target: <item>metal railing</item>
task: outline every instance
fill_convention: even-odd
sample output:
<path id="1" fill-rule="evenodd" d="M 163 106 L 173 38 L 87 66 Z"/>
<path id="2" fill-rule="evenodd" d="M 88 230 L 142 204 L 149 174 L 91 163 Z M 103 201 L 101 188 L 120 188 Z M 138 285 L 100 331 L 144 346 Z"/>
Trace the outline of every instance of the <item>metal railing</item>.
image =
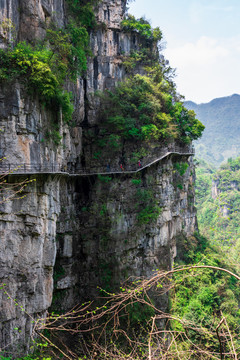
<path id="1" fill-rule="evenodd" d="M 52 173 L 61 172 L 61 166 L 58 164 L 51 164 L 31 163 L 32 164 L 24 163 L 7 163 L 1 160 L 0 165 L 0 172 L 13 173 L 13 174 L 18 173 L 24 173 L 22 174 L 31 173 Z"/>
<path id="2" fill-rule="evenodd" d="M 63 166 L 59 164 L 53 164 L 45 163 L 47 164 L 35 163 L 28 164 L 26 163 L 21 163 L 15 164 L 11 163 L 7 163 L 4 161 L 0 161 L 0 174 L 13 174 L 11 175 L 19 174 L 17 175 L 26 174 L 49 174 L 53 173 L 57 174 L 80 175 L 91 175 L 104 174 L 127 173 L 131 173 L 141 171 L 146 168 L 161 160 L 171 154 L 188 155 L 186 156 L 194 155 L 194 149 L 188 146 L 188 147 L 171 146 L 163 149 L 157 153 L 158 154 L 150 158 L 143 159 L 140 163 L 138 162 L 134 164 L 122 164 L 112 166 L 110 164 L 102 165 L 91 167 L 83 167 L 79 165 L 73 166 Z"/>

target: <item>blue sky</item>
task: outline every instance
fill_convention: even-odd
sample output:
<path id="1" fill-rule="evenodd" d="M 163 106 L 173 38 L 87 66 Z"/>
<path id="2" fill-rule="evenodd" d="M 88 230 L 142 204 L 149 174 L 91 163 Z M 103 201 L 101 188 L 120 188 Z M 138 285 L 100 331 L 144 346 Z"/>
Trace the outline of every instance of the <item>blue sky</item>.
<path id="1" fill-rule="evenodd" d="M 137 17 L 145 16 L 151 23 L 153 27 L 159 26 L 163 33 L 166 46 L 164 53 L 165 57 L 169 60 L 172 67 L 177 69 L 176 74 L 177 74 L 176 81 L 178 91 L 188 100 L 194 101 L 198 103 L 207 102 L 214 98 L 232 95 L 234 92 L 240 94 L 240 0 L 136 0 L 129 3 L 129 12 Z"/>

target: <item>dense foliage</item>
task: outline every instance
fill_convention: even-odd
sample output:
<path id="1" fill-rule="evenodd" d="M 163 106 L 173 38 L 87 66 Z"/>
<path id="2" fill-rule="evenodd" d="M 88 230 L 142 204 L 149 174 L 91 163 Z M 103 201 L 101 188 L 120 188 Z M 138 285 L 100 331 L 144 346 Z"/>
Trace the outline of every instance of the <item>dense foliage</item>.
<path id="1" fill-rule="evenodd" d="M 197 169 L 197 200 L 199 225 L 202 232 L 213 241 L 216 242 L 227 251 L 230 260 L 235 263 L 239 261 L 240 233 L 240 226 L 239 228 L 240 218 L 239 212 L 240 204 L 240 157 L 234 160 L 230 159 L 216 171 L 210 169 L 202 166 Z"/>
<path id="2" fill-rule="evenodd" d="M 73 18 L 80 27 L 83 27 L 88 30 L 92 29 L 95 27 L 96 23 L 95 15 L 93 10 L 95 5 L 96 6 L 99 2 L 99 0 L 66 0 L 66 1 L 68 8 L 69 15 Z"/>
<path id="3" fill-rule="evenodd" d="M 189 143 L 191 140 L 196 139 L 202 134 L 204 127 L 195 117 L 194 112 L 186 110 L 181 102 L 174 102 L 173 97 L 169 91 L 169 86 L 161 73 L 160 66 L 147 75 L 136 75 L 119 84 L 114 91 L 108 91 L 103 98 L 103 109 L 102 132 L 101 134 L 109 136 L 110 134 L 119 136 L 125 140 L 131 140 L 145 142 L 174 139 L 179 139 L 185 143 Z"/>
<path id="4" fill-rule="evenodd" d="M 135 202 L 135 210 L 137 214 L 137 222 L 136 224 L 137 226 L 150 223 L 154 224 L 157 220 L 162 211 L 162 209 L 159 205 L 159 203 L 156 197 L 156 190 L 153 185 L 154 184 L 149 184 L 148 188 L 142 188 L 137 185 L 137 189 L 134 195 L 133 201 Z M 136 182 L 137 181 L 133 179 L 133 181 L 135 181 Z"/>
<path id="5" fill-rule="evenodd" d="M 73 111 L 73 106 L 71 100 L 71 93 L 65 91 L 63 86 L 66 79 L 75 80 L 77 75 L 81 75 L 87 70 L 87 56 L 90 55 L 88 30 L 95 25 L 95 16 L 93 11 L 93 7 L 96 1 L 88 0 L 81 4 L 77 1 L 68 1 L 69 18 L 65 29 L 58 29 L 52 21 L 48 27 L 44 41 L 33 45 L 22 42 L 17 43 L 14 47 L 10 46 L 5 50 L 0 48 L 0 81 L 11 81 L 16 79 L 25 85 L 28 91 L 32 94 L 38 94 L 42 104 L 53 110 L 54 113 L 59 113 L 61 108 L 65 122 L 70 122 Z"/>
<path id="6" fill-rule="evenodd" d="M 63 76 L 57 77 L 59 71 L 63 75 L 65 66 L 59 63 L 55 64 L 55 58 L 52 52 L 46 48 L 35 49 L 31 46 L 22 41 L 22 43 L 18 43 L 14 49 L 9 49 L 6 51 L 0 49 L 0 66 L 1 64 L 0 77 L 0 81 L 9 81 L 17 79 L 22 82 L 26 86 L 30 93 L 37 93 L 44 104 L 55 110 L 59 110 L 61 106 L 66 122 L 70 119 L 73 111 L 73 107 L 71 103 L 70 94 L 66 92 L 62 89 L 62 82 Z M 53 71 L 53 66 L 55 66 L 55 71 Z"/>
<path id="7" fill-rule="evenodd" d="M 109 154 L 110 149 L 112 156 L 124 153 L 127 146 L 129 151 L 132 146 L 132 160 L 135 161 L 136 148 L 138 148 L 138 157 L 141 158 L 148 153 L 150 148 L 158 146 L 160 142 L 166 144 L 174 139 L 180 140 L 182 142 L 188 144 L 193 140 L 198 139 L 204 130 L 204 126 L 195 117 L 194 112 L 185 108 L 180 98 L 176 93 L 176 88 L 173 81 L 174 71 L 163 57 L 159 58 L 157 47 L 158 42 L 162 39 L 162 34 L 159 28 L 152 29 L 149 23 L 142 18 L 137 20 L 133 16 L 129 15 L 123 21 L 121 25 L 123 30 L 138 35 L 138 49 L 132 52 L 127 56 L 123 56 L 123 64 L 129 76 L 126 80 L 120 83 L 112 90 L 107 90 L 103 93 L 99 93 L 101 105 L 100 122 L 98 127 L 98 131 L 94 133 L 96 147 L 95 158 L 103 158 L 102 149 Z M 142 68 L 141 75 L 137 72 Z"/>
<path id="8" fill-rule="evenodd" d="M 157 42 L 161 40 L 162 38 L 162 34 L 161 30 L 157 27 L 153 29 L 148 21 L 143 18 L 137 19 L 132 15 L 128 14 L 126 17 L 122 22 L 121 25 L 123 31 L 130 32 L 135 32 L 145 39 L 153 42 Z"/>
<path id="9" fill-rule="evenodd" d="M 197 169 L 196 194 L 198 213 L 198 221 L 201 232 L 207 237 L 197 235 L 191 239 L 179 238 L 178 243 L 179 254 L 177 260 L 178 264 L 202 264 L 224 268 L 239 274 L 239 249 L 240 243 L 239 214 L 240 198 L 239 194 L 240 170 L 240 157 L 234 160 L 230 159 L 217 170 L 203 161 L 199 161 Z M 203 359 L 210 358 L 205 355 L 207 351 L 216 353 L 220 349 L 226 355 L 221 355 L 221 359 L 228 358 L 227 353 L 230 349 L 228 343 L 228 337 L 232 337 L 232 346 L 239 350 L 239 326 L 240 322 L 239 299 L 239 285 L 233 277 L 211 269 L 195 270 L 185 276 L 181 273 L 176 273 L 173 278 L 176 283 L 171 298 L 171 310 L 174 316 L 182 318 L 183 322 L 173 321 L 172 326 L 174 331 L 182 332 L 186 321 L 192 323 L 192 327 L 188 332 L 188 336 L 191 340 L 192 345 L 184 341 L 179 342 L 178 351 L 193 351 L 195 344 L 203 353 Z M 221 318 L 226 322 L 220 334 L 228 333 L 225 340 L 220 340 L 216 335 Z M 201 325 L 203 331 L 197 332 L 195 324 Z"/>
<path id="10" fill-rule="evenodd" d="M 175 317 L 180 317 L 183 321 L 188 321 L 193 325 L 188 334 L 192 342 L 200 348 L 209 351 L 219 351 L 219 342 L 216 333 L 216 329 L 221 319 L 225 318 L 233 337 L 239 337 L 239 328 L 240 320 L 239 301 L 240 289 L 236 279 L 219 271 L 215 271 L 212 269 L 198 269 L 198 271 L 193 270 L 188 274 L 177 273 L 173 276 L 176 284 L 172 292 L 171 301 L 171 310 Z M 199 234 L 195 234 L 195 236 L 189 239 L 179 239 L 180 253 L 177 260 L 178 264 L 196 264 L 198 265 L 203 264 L 228 269 L 236 272 L 235 266 L 231 266 L 223 251 L 219 246 L 211 245 L 209 241 Z M 172 322 L 173 330 L 182 331 L 183 327 L 179 321 Z M 198 333 L 194 328 L 194 324 L 200 325 L 206 332 Z M 191 348 L 191 344 L 179 343 L 184 350 Z M 239 347 L 240 343 L 234 344 Z"/>

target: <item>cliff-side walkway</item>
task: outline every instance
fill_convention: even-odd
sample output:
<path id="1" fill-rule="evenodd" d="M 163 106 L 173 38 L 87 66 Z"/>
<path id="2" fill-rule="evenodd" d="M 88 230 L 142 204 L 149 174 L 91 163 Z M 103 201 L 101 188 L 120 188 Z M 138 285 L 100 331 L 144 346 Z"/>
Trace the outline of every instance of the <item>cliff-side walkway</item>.
<path id="1" fill-rule="evenodd" d="M 125 173 L 127 174 L 136 173 L 160 161 L 168 156 L 172 154 L 181 155 L 191 156 L 195 153 L 193 148 L 188 146 L 189 147 L 170 146 L 172 147 L 166 148 L 159 152 L 158 156 L 153 159 L 141 160 L 134 164 L 127 165 L 123 163 L 121 167 L 120 161 L 118 167 L 107 164 L 104 167 L 101 165 L 94 167 L 85 167 L 75 166 L 69 167 L 58 164 L 40 163 L 33 163 L 29 164 L 25 163 L 8 163 L 4 161 L 0 161 L 0 175 L 18 175 L 45 174 L 59 174 L 73 176 L 80 176 L 103 175 L 120 174 Z"/>

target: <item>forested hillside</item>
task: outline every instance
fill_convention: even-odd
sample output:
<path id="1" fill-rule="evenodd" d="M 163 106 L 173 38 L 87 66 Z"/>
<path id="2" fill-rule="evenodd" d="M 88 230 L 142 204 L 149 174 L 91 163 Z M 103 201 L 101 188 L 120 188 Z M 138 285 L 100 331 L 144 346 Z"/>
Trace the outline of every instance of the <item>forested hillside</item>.
<path id="1" fill-rule="evenodd" d="M 205 130 L 203 136 L 199 140 L 195 142 L 196 156 L 212 164 L 217 166 L 231 157 L 236 157 L 240 152 L 240 144 L 239 140 L 240 132 L 240 95 L 235 94 L 231 96 L 214 99 L 208 103 L 199 104 L 189 101 L 185 102 L 186 107 L 195 111 L 197 117 L 205 126 Z"/>
<path id="2" fill-rule="evenodd" d="M 222 248 L 226 253 L 230 262 L 237 264 L 239 263 L 240 235 L 240 156 L 234 160 L 230 158 L 227 162 L 222 165 L 218 170 L 216 170 L 205 162 L 201 162 L 197 168 L 196 195 L 198 214 L 198 221 L 201 233 L 205 236 L 210 239 L 211 243 L 215 243 Z"/>

